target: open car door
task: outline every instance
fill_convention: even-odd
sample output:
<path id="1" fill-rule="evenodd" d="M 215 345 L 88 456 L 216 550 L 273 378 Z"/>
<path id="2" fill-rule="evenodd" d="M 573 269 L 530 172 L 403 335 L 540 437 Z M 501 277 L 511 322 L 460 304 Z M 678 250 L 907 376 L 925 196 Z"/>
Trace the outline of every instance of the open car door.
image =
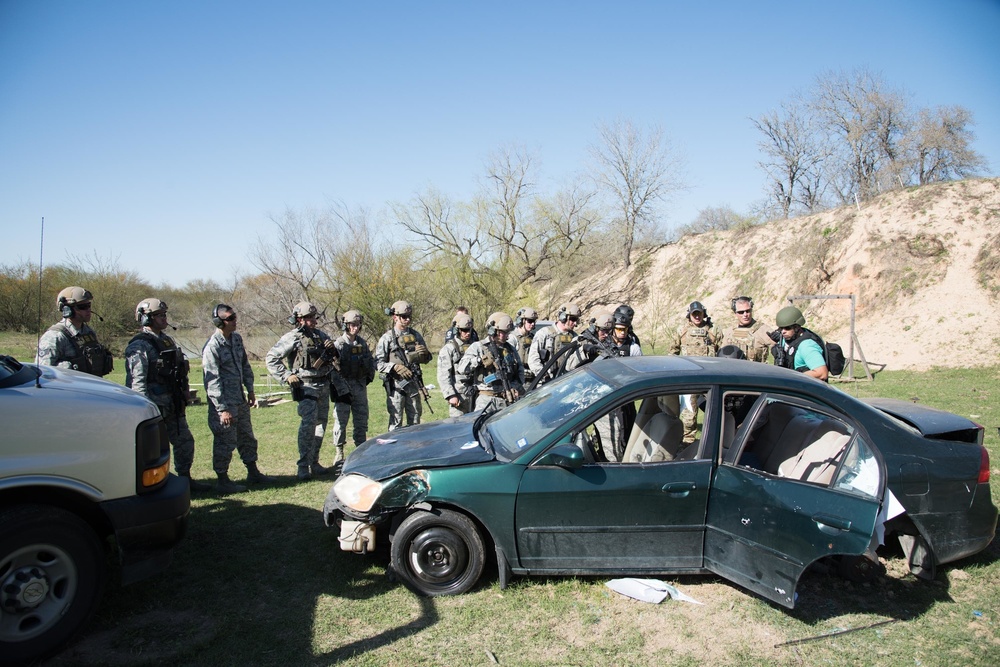
<path id="1" fill-rule="evenodd" d="M 738 430 L 725 458 L 713 476 L 707 516 L 704 556 L 705 568 L 787 608 L 795 607 L 795 588 L 804 569 L 821 557 L 837 555 L 862 555 L 870 546 L 878 517 L 885 477 L 881 462 L 856 428 L 841 418 L 798 399 L 763 394 Z"/>

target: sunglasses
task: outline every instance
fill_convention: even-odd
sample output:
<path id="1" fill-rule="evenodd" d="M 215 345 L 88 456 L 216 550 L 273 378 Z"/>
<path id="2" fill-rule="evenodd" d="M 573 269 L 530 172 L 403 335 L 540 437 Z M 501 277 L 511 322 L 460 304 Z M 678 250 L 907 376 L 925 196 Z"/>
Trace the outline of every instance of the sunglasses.
<path id="1" fill-rule="evenodd" d="M 404 319 L 408 320 L 412 319 L 412 315 L 406 314 L 407 315 L 400 314 L 396 316 L 400 318 L 400 319 Z"/>
<path id="2" fill-rule="evenodd" d="M 535 319 L 524 319 L 523 321 L 524 323 L 528 323 L 535 324 L 537 320 Z"/>
<path id="3" fill-rule="evenodd" d="M 468 333 L 472 331 L 472 329 L 470 328 L 460 328 L 457 330 L 461 331 L 459 332 Z"/>
<path id="4" fill-rule="evenodd" d="M 237 315 L 234 313 L 229 316 L 230 317 L 224 318 L 220 318 L 222 321 L 227 322 L 236 322 L 237 320 Z"/>
<path id="5" fill-rule="evenodd" d="M 750 313 L 753 311 L 750 309 L 746 309 L 744 310 L 739 310 L 735 311 L 737 315 L 741 315 Z"/>
<path id="6" fill-rule="evenodd" d="M 80 303 L 82 304 L 77 304 L 72 307 L 77 310 L 82 310 L 87 311 L 91 310 L 92 304 L 90 303 Z"/>
<path id="7" fill-rule="evenodd" d="M 579 322 L 579 317 L 573 316 L 567 316 L 567 321 L 578 322 Z"/>

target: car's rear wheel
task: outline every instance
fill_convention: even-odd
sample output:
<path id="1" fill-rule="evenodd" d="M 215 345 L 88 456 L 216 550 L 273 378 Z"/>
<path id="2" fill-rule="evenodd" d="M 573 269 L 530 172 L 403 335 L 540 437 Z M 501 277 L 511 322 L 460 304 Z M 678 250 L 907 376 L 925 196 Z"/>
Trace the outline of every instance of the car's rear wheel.
<path id="1" fill-rule="evenodd" d="M 22 506 L 0 512 L 0 655 L 14 663 L 29 661 L 53 652 L 74 635 L 92 615 L 100 598 L 106 575 L 103 550 L 93 530 L 77 516 L 60 509 L 41 506 Z"/>
<path id="2" fill-rule="evenodd" d="M 484 544 L 476 525 L 468 517 L 450 510 L 437 509 L 429 511 L 419 511 L 406 518 L 395 532 L 391 547 L 391 567 L 397 577 L 409 588 L 419 594 L 427 596 L 457 595 L 470 590 L 481 576 L 484 565 Z"/>

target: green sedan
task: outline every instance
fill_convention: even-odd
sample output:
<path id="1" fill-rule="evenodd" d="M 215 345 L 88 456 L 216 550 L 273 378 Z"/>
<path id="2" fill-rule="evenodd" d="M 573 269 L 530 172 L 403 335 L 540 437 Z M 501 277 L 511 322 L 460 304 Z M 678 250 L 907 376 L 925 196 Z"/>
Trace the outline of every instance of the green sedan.
<path id="1" fill-rule="evenodd" d="M 342 550 L 365 554 L 388 542 L 392 573 L 416 593 L 432 596 L 466 593 L 479 581 L 488 553 L 497 560 L 501 588 L 515 575 L 641 575 L 714 573 L 788 608 L 794 607 L 796 586 L 804 570 L 819 559 L 832 559 L 850 576 L 862 576 L 877 568 L 876 548 L 897 542 L 916 575 L 932 579 L 937 566 L 982 551 L 993 539 L 998 515 L 989 488 L 989 462 L 980 425 L 952 414 L 901 401 L 859 401 L 819 381 L 788 370 L 740 360 L 661 356 L 600 360 L 546 384 L 505 409 L 404 428 L 369 440 L 352 453 L 324 503 L 325 524 L 338 530 Z M 701 425 L 693 437 L 682 426 L 682 412 L 694 413 Z"/>

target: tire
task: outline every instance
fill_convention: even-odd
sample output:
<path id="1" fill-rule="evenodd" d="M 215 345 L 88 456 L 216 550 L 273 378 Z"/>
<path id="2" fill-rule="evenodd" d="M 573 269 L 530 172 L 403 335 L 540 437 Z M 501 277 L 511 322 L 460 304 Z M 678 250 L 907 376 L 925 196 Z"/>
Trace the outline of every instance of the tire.
<path id="1" fill-rule="evenodd" d="M 98 537 L 89 525 L 72 513 L 57 508 L 29 505 L 0 511 L 0 654 L 3 662 L 26 663 L 56 652 L 90 619 L 102 594 L 107 574 L 104 561 L 105 555 Z"/>
<path id="2" fill-rule="evenodd" d="M 461 594 L 471 589 L 480 578 L 484 565 L 484 544 L 476 525 L 467 517 L 452 510 L 419 511 L 406 518 L 396 531 L 391 544 L 390 565 L 396 576 L 411 590 L 418 594 L 430 597 Z"/>

